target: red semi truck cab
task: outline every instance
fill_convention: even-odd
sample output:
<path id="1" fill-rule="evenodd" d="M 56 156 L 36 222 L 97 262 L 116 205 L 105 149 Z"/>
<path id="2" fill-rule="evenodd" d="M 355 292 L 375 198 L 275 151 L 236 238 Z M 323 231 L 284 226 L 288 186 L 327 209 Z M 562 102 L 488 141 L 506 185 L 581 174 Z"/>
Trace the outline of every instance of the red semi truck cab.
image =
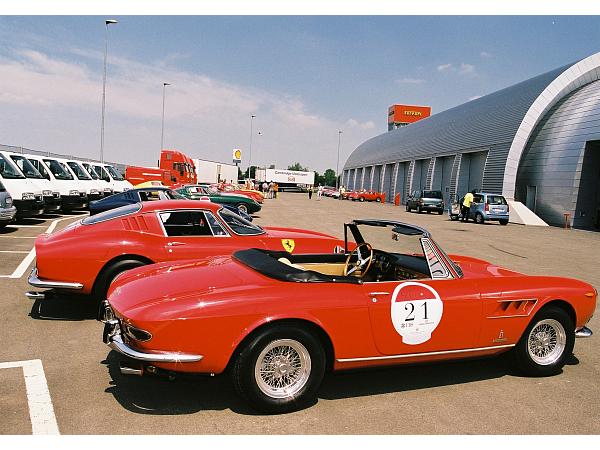
<path id="1" fill-rule="evenodd" d="M 195 167 L 192 159 L 183 153 L 176 150 L 170 150 L 166 149 L 161 151 L 161 154 L 159 162 L 159 166 L 161 169 L 168 170 L 176 179 L 179 184 L 197 184 L 197 177 Z"/>
<path id="2" fill-rule="evenodd" d="M 150 181 L 159 181 L 165 186 L 171 187 L 177 183 L 177 179 L 172 175 L 170 171 L 159 168 L 155 168 L 134 166 L 128 166 L 126 169 L 125 176 L 126 180 L 130 182 L 133 186 Z"/>

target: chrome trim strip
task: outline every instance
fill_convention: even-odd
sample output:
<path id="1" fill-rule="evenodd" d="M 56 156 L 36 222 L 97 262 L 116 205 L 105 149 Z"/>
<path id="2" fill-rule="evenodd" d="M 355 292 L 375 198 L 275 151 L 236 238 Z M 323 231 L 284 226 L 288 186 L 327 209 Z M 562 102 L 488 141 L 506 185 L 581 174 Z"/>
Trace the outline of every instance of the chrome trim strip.
<path id="1" fill-rule="evenodd" d="M 137 351 L 133 349 L 123 342 L 120 334 L 111 335 L 110 337 L 109 347 L 118 352 L 133 359 L 148 362 L 178 363 L 193 362 L 197 362 L 203 359 L 203 355 L 182 354 L 176 353 L 162 353 L 158 354 L 152 353 L 145 353 Z"/>
<path id="2" fill-rule="evenodd" d="M 591 337 L 593 334 L 592 330 L 585 326 L 575 330 L 575 337 L 578 338 L 584 338 Z"/>
<path id="3" fill-rule="evenodd" d="M 28 279 L 29 284 L 35 287 L 40 288 L 70 289 L 76 290 L 80 290 L 84 287 L 82 283 L 70 282 L 55 281 L 49 280 L 43 280 L 38 277 L 37 267 L 34 267 Z"/>
<path id="4" fill-rule="evenodd" d="M 476 348 L 453 350 L 433 352 L 417 353 L 401 355 L 382 356 L 370 357 L 351 358 L 341 359 L 336 359 L 336 361 L 341 363 L 348 362 L 368 361 L 373 360 L 380 360 L 395 359 L 438 355 L 460 353 L 473 352 L 513 347 L 517 344 L 508 344 L 504 345 Z"/>

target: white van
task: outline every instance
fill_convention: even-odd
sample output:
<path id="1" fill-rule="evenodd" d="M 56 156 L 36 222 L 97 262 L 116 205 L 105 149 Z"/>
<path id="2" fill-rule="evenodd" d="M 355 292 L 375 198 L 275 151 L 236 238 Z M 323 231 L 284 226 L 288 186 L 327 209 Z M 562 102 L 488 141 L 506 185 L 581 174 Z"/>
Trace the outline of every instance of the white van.
<path id="1" fill-rule="evenodd" d="M 112 185 L 110 181 L 110 177 L 103 178 L 100 173 L 99 173 L 93 168 L 93 163 L 89 162 L 77 161 L 84 167 L 90 176 L 100 184 L 102 192 L 104 197 L 109 196 L 113 194 L 113 189 Z"/>
<path id="2" fill-rule="evenodd" d="M 96 163 L 92 163 L 93 167 L 95 171 L 99 174 L 101 178 L 110 183 L 112 187 L 114 193 L 118 193 L 126 191 L 133 188 L 133 185 L 124 179 L 124 178 L 113 166 L 106 164 Z"/>
<path id="3" fill-rule="evenodd" d="M 73 174 L 67 171 L 59 162 L 56 158 L 46 157 L 26 154 L 25 155 L 32 165 L 39 171 L 41 175 L 52 183 L 55 189 L 59 190 L 61 201 L 61 208 L 63 212 L 68 212 L 74 209 L 79 209 L 87 207 L 87 198 L 85 188 L 81 189 Z"/>
<path id="4" fill-rule="evenodd" d="M 3 152 L 5 156 L 9 156 L 10 158 L 26 178 L 30 179 L 34 185 L 37 185 L 41 187 L 44 203 L 44 213 L 50 213 L 58 211 L 61 206 L 61 202 L 60 193 L 50 180 L 48 180 L 42 176 L 23 154 L 8 152 Z"/>
<path id="5" fill-rule="evenodd" d="M 17 210 L 17 217 L 22 218 L 36 216 L 44 213 L 44 203 L 41 188 L 33 184 L 30 180 L 25 177 L 10 158 L 2 152 L 0 152 L 0 180 L 6 189 L 10 192 L 13 199 L 13 203 Z"/>
<path id="6" fill-rule="evenodd" d="M 104 182 L 97 177 L 94 179 L 83 166 L 82 163 L 76 160 L 68 159 L 64 161 L 72 172 L 82 184 L 86 190 L 88 196 L 88 200 L 91 201 L 100 199 L 104 197 Z"/>

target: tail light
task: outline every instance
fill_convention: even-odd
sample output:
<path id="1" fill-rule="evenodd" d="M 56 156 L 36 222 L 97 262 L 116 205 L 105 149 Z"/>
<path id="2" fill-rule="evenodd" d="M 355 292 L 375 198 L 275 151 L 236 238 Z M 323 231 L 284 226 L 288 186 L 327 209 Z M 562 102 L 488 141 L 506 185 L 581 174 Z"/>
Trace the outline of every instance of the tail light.
<path id="1" fill-rule="evenodd" d="M 485 203 L 484 209 L 487 213 L 489 210 L 489 204 L 487 203 Z"/>

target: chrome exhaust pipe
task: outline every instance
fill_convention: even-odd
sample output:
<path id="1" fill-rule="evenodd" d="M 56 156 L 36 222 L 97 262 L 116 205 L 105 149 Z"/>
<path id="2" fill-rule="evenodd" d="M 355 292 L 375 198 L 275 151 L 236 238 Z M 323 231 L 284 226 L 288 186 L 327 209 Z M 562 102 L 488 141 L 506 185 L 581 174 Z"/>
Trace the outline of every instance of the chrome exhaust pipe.
<path id="1" fill-rule="evenodd" d="M 135 368 L 120 364 L 120 372 L 125 375 L 131 375 L 142 376 L 144 372 L 142 368 Z"/>
<path id="2" fill-rule="evenodd" d="M 43 292 L 29 291 L 25 293 L 25 294 L 27 298 L 35 300 L 41 300 L 45 299 L 45 293 Z"/>

